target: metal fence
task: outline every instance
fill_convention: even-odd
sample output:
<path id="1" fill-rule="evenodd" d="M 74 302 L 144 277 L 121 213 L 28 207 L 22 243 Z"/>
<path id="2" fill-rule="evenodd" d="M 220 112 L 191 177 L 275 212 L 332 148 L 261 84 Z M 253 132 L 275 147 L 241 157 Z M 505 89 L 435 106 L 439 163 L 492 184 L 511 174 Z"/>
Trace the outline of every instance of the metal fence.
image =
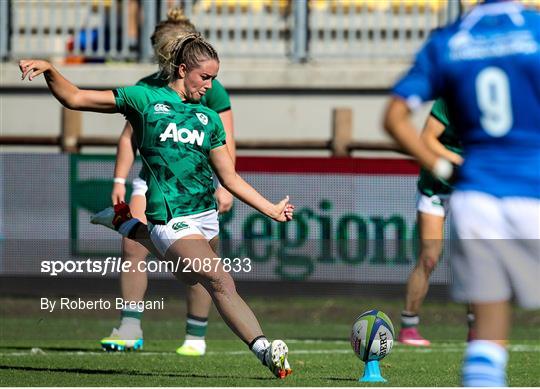
<path id="1" fill-rule="evenodd" d="M 8 12 L 1 17 L 8 20 L 6 34 L 1 34 L 9 37 L 7 52 L 1 53 L 9 58 L 15 59 L 26 56 L 53 57 L 82 56 L 89 57 L 119 59 L 124 60 L 137 58 L 138 54 L 135 47 L 130 47 L 130 38 L 128 34 L 130 26 L 130 1 L 106 0 L 95 1 L 91 0 L 11 0 L 1 2 L 8 5 L 2 8 L 3 12 Z M 132 26 L 136 32 L 140 26 Z M 133 38 L 133 43 L 136 44 L 136 34 Z M 132 15 L 131 22 L 135 21 Z"/>
<path id="2" fill-rule="evenodd" d="M 27 56 L 67 58 L 73 61 L 104 60 L 137 60 L 150 63 L 152 54 L 149 38 L 157 22 L 165 18 L 169 7 L 180 6 L 201 32 L 216 46 L 222 57 L 287 58 L 297 61 L 314 60 L 327 58 L 340 59 L 361 58 L 380 59 L 407 59 L 412 55 L 433 28 L 446 23 L 459 13 L 460 4 L 458 0 L 159 0 L 1 0 L 0 4 L 0 56 L 4 59 L 16 59 Z M 540 0 L 524 0 L 524 3 L 540 7 Z M 464 4 L 467 8 L 478 0 L 465 0 Z"/>

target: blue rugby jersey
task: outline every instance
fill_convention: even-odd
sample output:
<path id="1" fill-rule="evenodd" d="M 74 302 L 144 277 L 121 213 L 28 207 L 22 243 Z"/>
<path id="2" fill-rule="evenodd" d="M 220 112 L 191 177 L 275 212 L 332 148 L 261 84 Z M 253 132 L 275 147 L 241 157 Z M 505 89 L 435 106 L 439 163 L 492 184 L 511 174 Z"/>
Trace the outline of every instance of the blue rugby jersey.
<path id="1" fill-rule="evenodd" d="M 464 147 L 465 163 L 460 169 L 455 187 L 459 190 L 475 190 L 501 197 L 514 196 L 540 198 L 540 14 L 523 8 L 520 4 L 513 2 L 496 2 L 478 5 L 453 24 L 435 31 L 418 54 L 412 69 L 394 86 L 393 93 L 405 99 L 410 107 L 414 108 L 425 101 L 441 97 L 448 103 L 449 112 Z"/>

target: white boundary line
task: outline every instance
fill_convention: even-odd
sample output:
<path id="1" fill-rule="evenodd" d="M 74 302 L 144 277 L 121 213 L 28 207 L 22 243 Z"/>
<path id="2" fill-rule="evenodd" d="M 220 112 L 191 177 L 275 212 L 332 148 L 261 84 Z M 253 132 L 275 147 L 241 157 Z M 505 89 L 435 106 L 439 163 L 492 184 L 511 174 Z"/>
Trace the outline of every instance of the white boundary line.
<path id="1" fill-rule="evenodd" d="M 126 353 L 119 352 L 89 351 L 44 351 L 39 348 L 34 348 L 28 351 L 6 352 L 0 352 L 0 356 L 40 356 L 44 355 L 51 356 L 61 355 L 78 356 L 107 355 L 125 355 Z M 392 353 L 415 353 L 450 352 L 463 352 L 465 349 L 465 344 L 461 347 L 456 347 L 456 344 L 446 343 L 438 344 L 434 347 L 424 348 L 416 347 L 398 346 L 392 349 Z M 352 350 L 348 348 L 320 349 L 292 349 L 290 355 L 296 355 L 336 354 L 349 354 L 353 355 Z M 507 348 L 512 352 L 540 352 L 540 345 L 528 344 L 512 344 Z M 235 350 L 233 351 L 210 351 L 205 354 L 209 355 L 238 355 L 249 354 L 249 350 Z M 140 352 L 129 352 L 129 354 L 140 356 L 154 356 L 158 355 L 163 356 L 175 356 L 176 352 L 151 352 L 144 351 Z M 307 344 L 314 343 L 326 343 L 323 341 L 305 341 L 295 340 L 288 343 L 303 343 Z M 337 342 L 345 344 L 349 343 L 344 341 L 334 341 L 333 343 Z"/>

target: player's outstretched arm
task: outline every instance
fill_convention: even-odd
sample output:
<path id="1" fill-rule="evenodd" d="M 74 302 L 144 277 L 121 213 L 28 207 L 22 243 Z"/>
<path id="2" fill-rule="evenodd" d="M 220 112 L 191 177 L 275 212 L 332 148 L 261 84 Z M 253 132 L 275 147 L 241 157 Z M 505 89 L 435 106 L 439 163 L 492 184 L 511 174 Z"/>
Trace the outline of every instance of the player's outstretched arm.
<path id="1" fill-rule="evenodd" d="M 261 195 L 250 185 L 241 178 L 236 172 L 230 155 L 225 145 L 212 149 L 210 156 L 211 162 L 215 172 L 223 186 L 239 199 L 269 217 L 280 222 L 284 222 L 292 220 L 293 216 L 294 206 L 289 203 L 289 197 L 287 196 L 277 204 L 273 204 Z"/>
<path id="2" fill-rule="evenodd" d="M 427 148 L 425 144 L 420 138 L 411 120 L 409 108 L 403 99 L 394 96 L 390 101 L 384 116 L 384 127 L 389 134 L 396 140 L 401 147 L 411 155 L 418 160 L 420 164 L 430 171 L 436 176 L 444 179 L 448 179 L 452 176 L 453 170 L 451 162 L 444 158 L 438 157 L 434 152 Z"/>
<path id="3" fill-rule="evenodd" d="M 429 115 L 428 119 L 427 119 L 421 134 L 421 139 L 429 149 L 439 156 L 444 158 L 457 165 L 461 165 L 463 162 L 463 158 L 458 154 L 446 148 L 439 140 L 439 138 L 445 130 L 445 125 L 432 115 Z"/>
<path id="4" fill-rule="evenodd" d="M 126 179 L 133 164 L 135 159 L 135 145 L 133 141 L 133 128 L 127 120 L 118 142 L 117 149 L 114 172 L 115 181 L 113 185 L 113 189 L 111 195 L 112 203 L 115 204 L 125 201 L 125 196 L 126 188 L 125 183 L 119 182 L 115 179 Z"/>
<path id="5" fill-rule="evenodd" d="M 22 73 L 23 80 L 27 77 L 30 82 L 38 75 L 43 74 L 50 90 L 55 97 L 61 104 L 70 109 L 77 110 L 84 110 L 97 112 L 110 113 L 117 112 L 116 108 L 115 99 L 112 91 L 81 90 L 62 76 L 56 68 L 48 62 L 43 60 L 29 59 L 19 61 L 19 67 Z"/>

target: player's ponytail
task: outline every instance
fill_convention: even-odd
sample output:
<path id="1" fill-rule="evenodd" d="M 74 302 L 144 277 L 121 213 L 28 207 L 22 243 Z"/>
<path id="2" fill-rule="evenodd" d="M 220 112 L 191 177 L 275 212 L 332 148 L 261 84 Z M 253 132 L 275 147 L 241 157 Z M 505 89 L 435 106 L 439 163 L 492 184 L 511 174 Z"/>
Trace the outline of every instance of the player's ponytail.
<path id="1" fill-rule="evenodd" d="M 167 68 L 171 62 L 171 54 L 172 48 L 177 40 L 188 34 L 196 33 L 196 28 L 190 20 L 184 13 L 182 8 L 176 7 L 170 9 L 167 14 L 167 20 L 160 21 L 156 26 L 151 37 L 151 42 L 154 50 L 154 54 L 159 66 L 161 78 L 169 79 L 170 69 Z"/>

